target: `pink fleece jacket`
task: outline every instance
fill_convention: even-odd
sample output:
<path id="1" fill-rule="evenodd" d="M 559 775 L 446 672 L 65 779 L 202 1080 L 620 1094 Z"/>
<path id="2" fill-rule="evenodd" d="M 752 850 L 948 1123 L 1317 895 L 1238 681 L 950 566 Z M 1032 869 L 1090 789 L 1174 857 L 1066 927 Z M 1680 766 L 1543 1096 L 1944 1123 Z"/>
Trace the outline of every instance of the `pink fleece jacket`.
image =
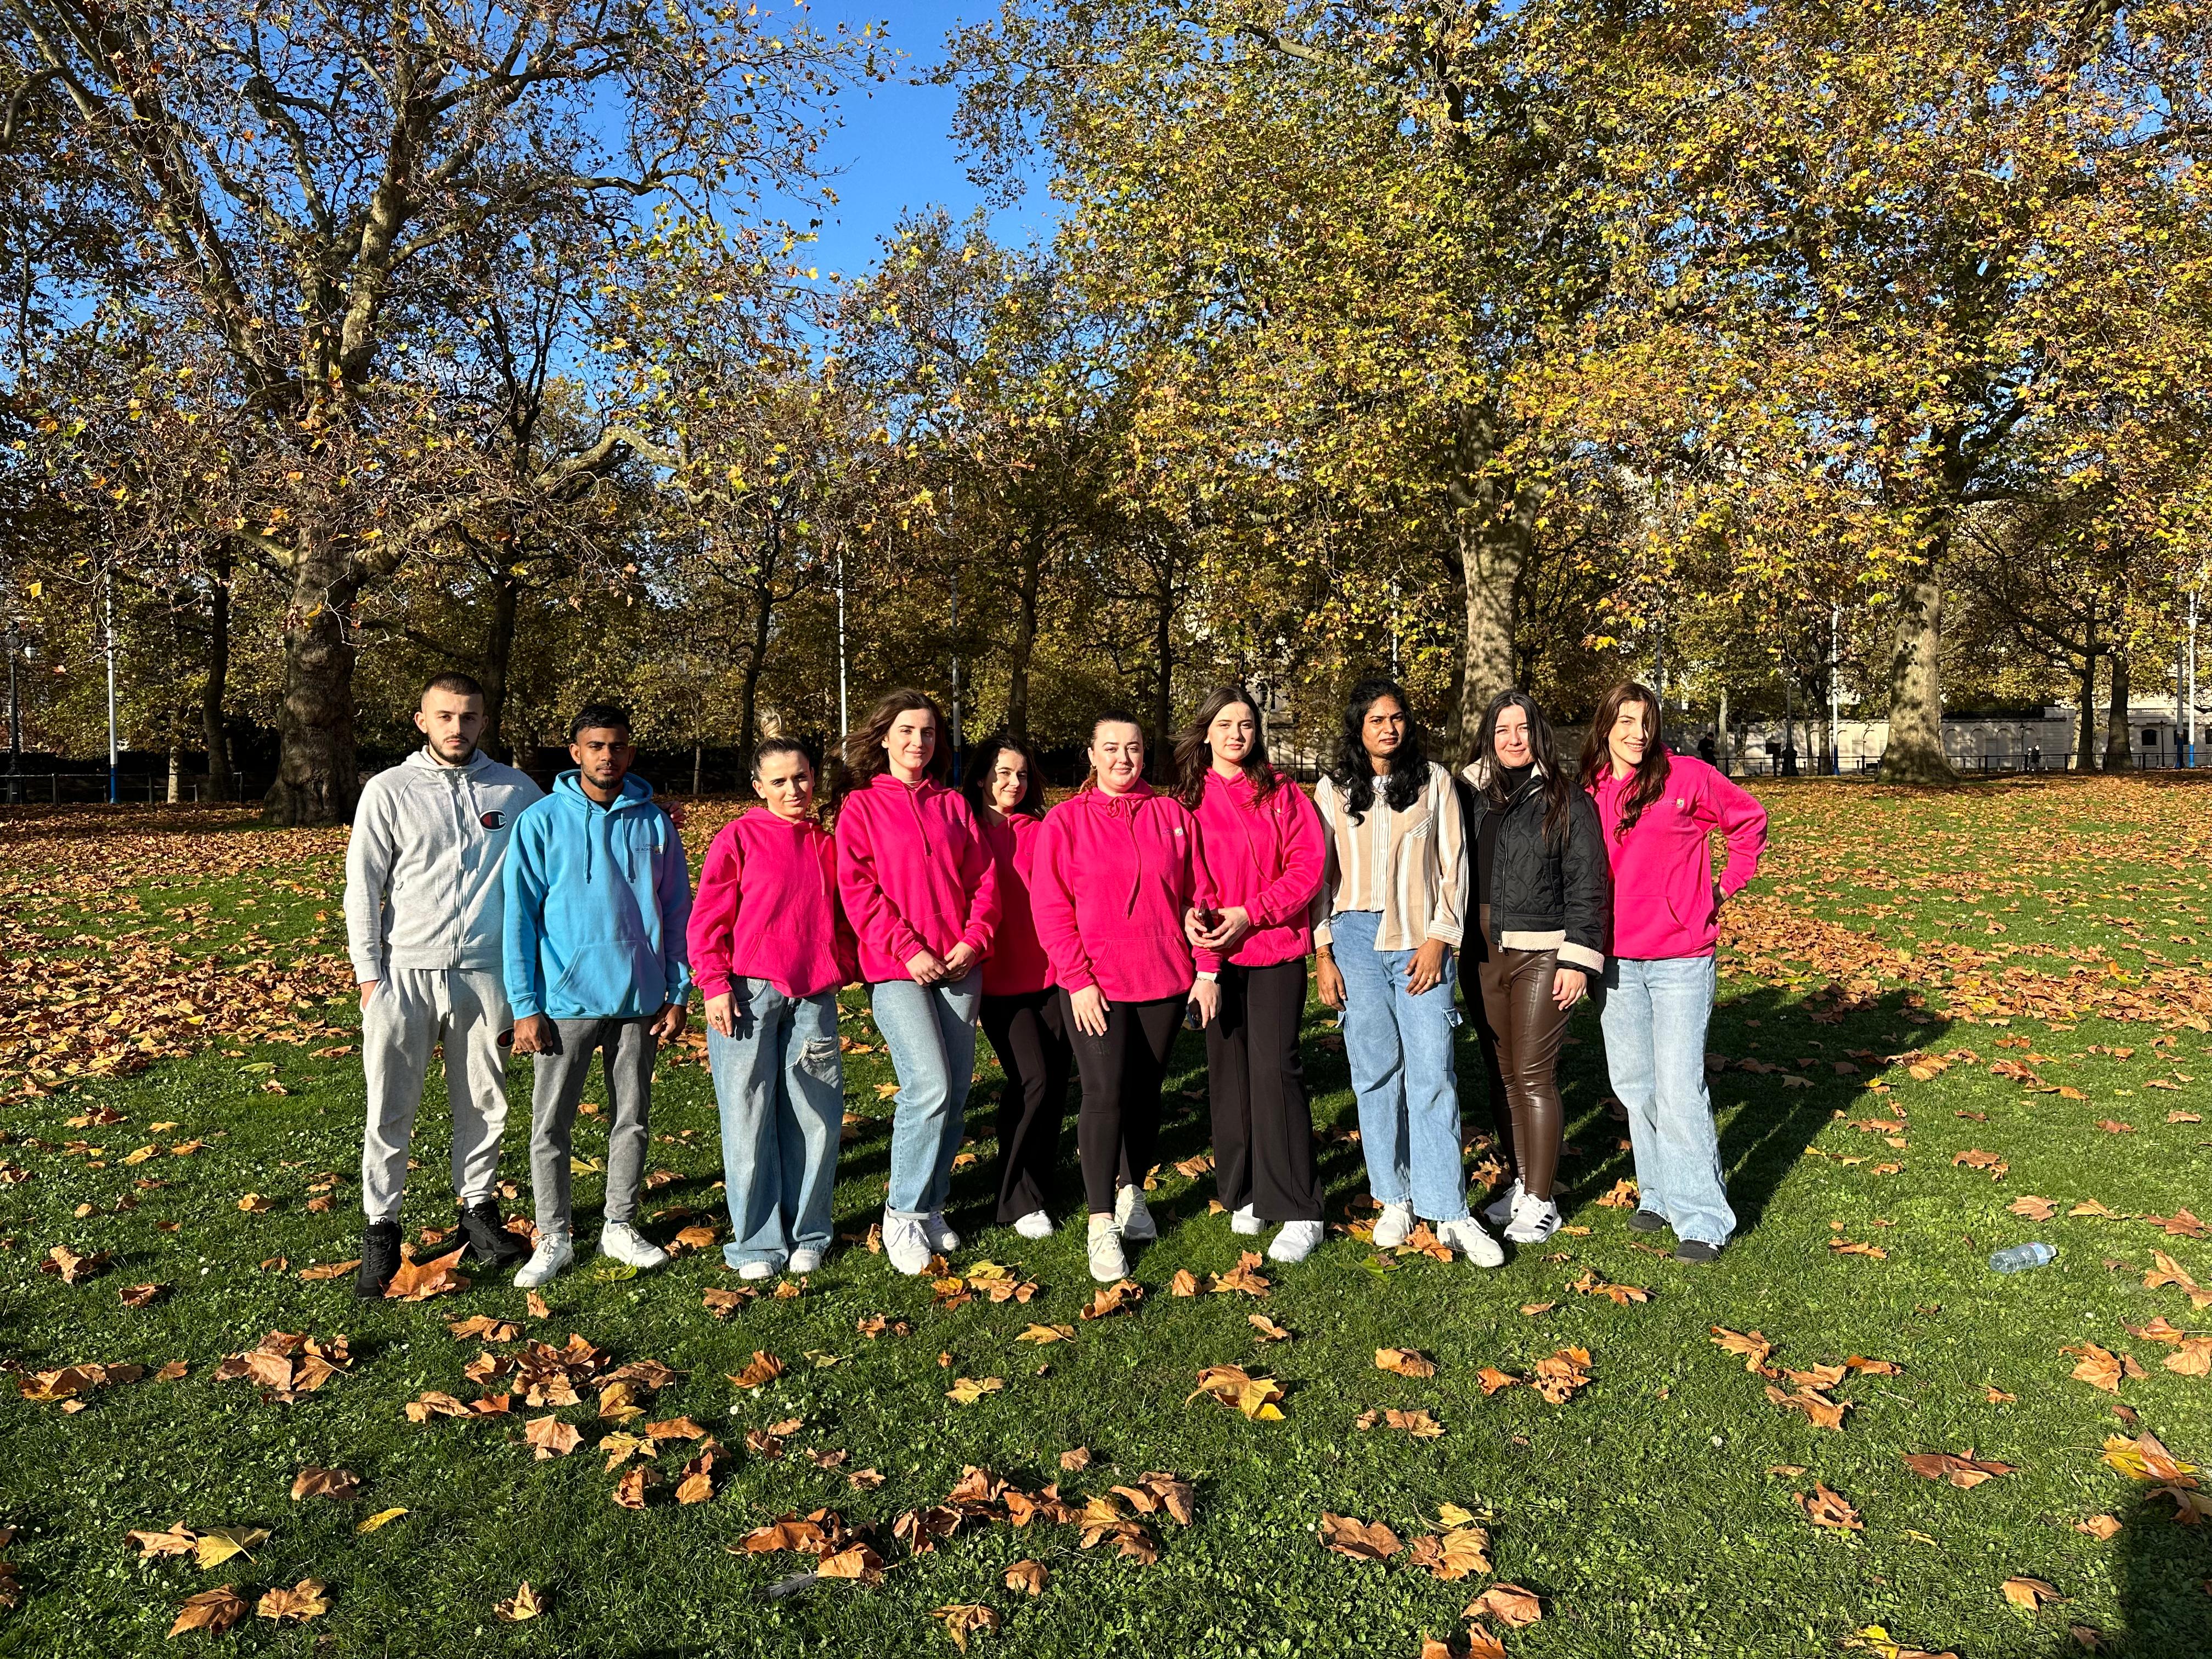
<path id="1" fill-rule="evenodd" d="M 839 807 L 836 832 L 838 886 L 858 940 L 861 975 L 871 983 L 911 979 L 907 962 L 925 949 L 941 958 L 963 941 L 980 955 L 990 952 L 1000 912 L 994 864 L 966 800 L 958 792 L 927 779 L 911 787 L 886 772 L 848 796 Z"/>
<path id="2" fill-rule="evenodd" d="M 1242 906 L 1249 911 L 1255 927 L 1229 958 L 1237 966 L 1262 967 L 1301 958 L 1311 950 L 1310 905 L 1324 878 L 1328 841 L 1313 801 L 1288 778 L 1276 773 L 1276 785 L 1263 801 L 1256 799 L 1256 788 L 1241 772 L 1227 780 L 1209 769 L 1197 811 L 1206 866 L 1213 881 L 1218 907 Z"/>
<path id="3" fill-rule="evenodd" d="M 1729 854 L 1720 883 L 1723 894 L 1734 894 L 1752 879 L 1765 842 L 1767 813 L 1756 799 L 1709 764 L 1691 756 L 1671 755 L 1664 788 L 1624 837 L 1619 833 L 1623 804 L 1634 781 L 1605 774 L 1592 792 L 1614 882 L 1613 954 L 1638 960 L 1699 957 L 1713 953 L 1718 930 L 1708 836 L 1717 828 L 1725 836 Z"/>
<path id="4" fill-rule="evenodd" d="M 1054 982 L 1072 992 L 1096 986 L 1113 1002 L 1147 1001 L 1185 994 L 1199 971 L 1217 972 L 1219 959 L 1212 952 L 1193 952 L 1183 931 L 1187 908 L 1212 908 L 1218 901 L 1203 858 L 1196 820 L 1180 803 L 1142 783 L 1119 797 L 1090 787 L 1048 812 L 1032 867 L 1030 899 L 1036 930 L 1051 963 Z"/>
<path id="5" fill-rule="evenodd" d="M 807 997 L 836 989 L 858 977 L 856 945 L 838 900 L 835 882 L 836 853 L 831 836 L 811 820 L 793 823 L 763 808 L 746 812 L 723 827 L 708 847 L 686 936 L 694 978 L 707 996 L 726 994 L 737 978 L 765 979 L 787 996 Z"/>
<path id="6" fill-rule="evenodd" d="M 1050 963 L 1038 938 L 1031 910 L 1030 882 L 1043 828 L 1042 819 L 1018 813 L 994 822 L 988 814 L 980 816 L 980 826 L 995 865 L 1000 913 L 991 952 L 983 967 L 982 991 L 985 995 L 1014 995 L 1041 992 L 1053 985 Z"/>

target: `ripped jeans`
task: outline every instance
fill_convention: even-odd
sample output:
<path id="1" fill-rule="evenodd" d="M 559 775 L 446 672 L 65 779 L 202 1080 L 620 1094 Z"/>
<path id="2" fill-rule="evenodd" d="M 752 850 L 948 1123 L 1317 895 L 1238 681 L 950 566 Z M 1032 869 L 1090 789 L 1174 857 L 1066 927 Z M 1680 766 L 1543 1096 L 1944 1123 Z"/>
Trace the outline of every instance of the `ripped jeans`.
<path id="1" fill-rule="evenodd" d="M 836 992 L 803 998 L 790 997 L 763 979 L 733 980 L 737 1006 L 731 1036 L 708 1030 L 708 1060 L 718 1103 L 726 1196 L 733 1238 L 722 1253 L 732 1269 L 757 1261 L 781 1269 L 793 1250 L 803 1247 L 826 1252 L 832 1240 L 835 1174 L 844 1110 Z"/>

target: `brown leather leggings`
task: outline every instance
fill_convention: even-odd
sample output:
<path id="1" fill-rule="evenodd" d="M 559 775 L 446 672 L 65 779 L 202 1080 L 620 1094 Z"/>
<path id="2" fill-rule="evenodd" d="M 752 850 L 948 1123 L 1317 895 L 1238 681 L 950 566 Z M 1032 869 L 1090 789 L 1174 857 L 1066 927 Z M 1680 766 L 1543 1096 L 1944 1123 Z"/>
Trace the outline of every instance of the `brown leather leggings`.
<path id="1" fill-rule="evenodd" d="M 1489 947 L 1489 908 L 1483 906 L 1479 918 L 1481 960 L 1462 965 L 1462 989 L 1479 993 L 1467 997 L 1488 1074 L 1492 1111 L 1502 1156 L 1528 1193 L 1540 1199 L 1551 1198 L 1563 1140 L 1564 1111 L 1555 1074 L 1568 1017 L 1552 1000 L 1557 953 Z M 1470 971 L 1476 982 L 1471 988 L 1464 981 Z"/>

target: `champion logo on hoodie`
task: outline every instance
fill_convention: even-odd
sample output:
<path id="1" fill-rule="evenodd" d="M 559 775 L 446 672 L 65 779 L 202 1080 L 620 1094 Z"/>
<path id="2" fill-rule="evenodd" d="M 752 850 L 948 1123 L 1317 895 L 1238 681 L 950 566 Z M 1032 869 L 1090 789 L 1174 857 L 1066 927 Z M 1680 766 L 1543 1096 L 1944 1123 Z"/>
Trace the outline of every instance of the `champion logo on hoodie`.
<path id="1" fill-rule="evenodd" d="M 507 816 L 503 811 L 493 810 L 483 813 L 479 820 L 481 826 L 490 830 L 496 830 L 505 827 L 507 822 Z"/>

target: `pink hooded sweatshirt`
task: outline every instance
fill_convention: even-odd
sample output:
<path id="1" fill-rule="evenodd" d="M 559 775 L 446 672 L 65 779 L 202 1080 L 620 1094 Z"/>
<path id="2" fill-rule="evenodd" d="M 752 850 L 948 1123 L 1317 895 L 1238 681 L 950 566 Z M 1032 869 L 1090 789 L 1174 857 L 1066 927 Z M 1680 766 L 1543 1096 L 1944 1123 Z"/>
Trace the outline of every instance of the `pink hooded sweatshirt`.
<path id="1" fill-rule="evenodd" d="M 941 958 L 963 941 L 981 955 L 990 951 L 1000 910 L 994 864 L 968 804 L 960 793 L 928 779 L 910 787 L 886 771 L 847 797 L 839 807 L 836 831 L 838 886 L 858 940 L 861 977 L 871 983 L 912 979 L 906 963 L 925 949 Z"/>
<path id="2" fill-rule="evenodd" d="M 1691 756 L 1671 755 L 1664 788 L 1623 838 L 1620 832 L 1623 805 L 1635 779 L 1604 775 L 1591 792 L 1608 852 L 1613 886 L 1613 955 L 1637 960 L 1707 956 L 1714 951 L 1718 931 L 1709 841 L 1710 832 L 1718 828 L 1727 841 L 1728 857 L 1720 884 L 1723 895 L 1735 894 L 1753 877 L 1765 840 L 1767 813 L 1756 799 L 1709 764 Z"/>
<path id="3" fill-rule="evenodd" d="M 695 980 L 708 997 L 731 992 L 734 979 L 765 979 L 787 996 L 805 998 L 835 990 L 858 977 L 855 943 L 838 900 L 835 881 L 836 852 L 832 836 L 811 819 L 794 823 L 764 809 L 748 811 L 723 827 L 708 847 L 689 921 L 687 940 Z"/>
<path id="4" fill-rule="evenodd" d="M 1214 883 L 1218 907 L 1243 906 L 1255 925 L 1229 959 L 1238 966 L 1261 967 L 1303 958 L 1312 948 L 1310 908 L 1324 879 L 1327 848 L 1326 833 L 1313 800 L 1279 772 L 1275 787 L 1263 801 L 1256 799 L 1256 788 L 1242 772 L 1226 780 L 1209 769 L 1196 816 L 1200 830 L 1205 864 Z"/>
<path id="5" fill-rule="evenodd" d="M 1027 994 L 1045 990 L 1053 984 L 1050 963 L 1038 938 L 1031 910 L 1030 882 L 1043 829 L 1042 819 L 1017 813 L 995 822 L 988 815 L 978 815 L 979 825 L 994 862 L 1000 913 L 991 953 L 983 965 L 982 993 L 988 996 Z"/>
<path id="6" fill-rule="evenodd" d="M 1038 935 L 1049 958 L 1054 983 L 1072 992 L 1097 986 L 1112 1003 L 1158 1000 L 1187 993 L 1199 971 L 1217 973 L 1219 961 L 1212 952 L 1193 952 L 1182 928 L 1186 908 L 1214 908 L 1217 899 L 1200 847 L 1196 819 L 1181 804 L 1141 783 L 1119 797 L 1090 787 L 1048 813 L 1032 866 L 1030 899 Z"/>

